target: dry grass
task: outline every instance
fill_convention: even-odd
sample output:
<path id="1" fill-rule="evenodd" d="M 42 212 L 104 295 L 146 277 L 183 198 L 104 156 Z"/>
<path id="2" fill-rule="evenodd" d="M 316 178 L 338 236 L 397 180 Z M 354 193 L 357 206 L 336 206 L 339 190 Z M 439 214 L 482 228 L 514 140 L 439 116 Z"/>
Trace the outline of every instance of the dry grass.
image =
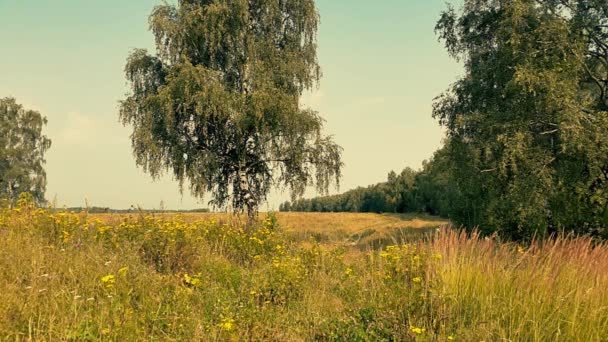
<path id="1" fill-rule="evenodd" d="M 447 221 L 439 218 L 422 214 L 418 215 L 412 214 L 343 213 L 312 213 L 290 212 L 279 212 L 274 214 L 282 228 L 286 232 L 296 241 L 308 241 L 312 238 L 326 245 L 336 246 L 341 245 L 357 246 L 360 250 L 372 246 L 379 247 L 391 244 L 395 244 L 419 238 L 421 234 L 432 232 L 438 228 L 447 225 Z M 244 224 L 246 218 L 222 213 L 191 213 L 175 214 L 171 213 L 151 215 L 168 220 L 178 219 L 187 222 L 193 222 L 199 220 L 207 221 L 213 220 L 230 224 Z M 91 216 L 111 224 L 116 224 L 126 219 L 136 218 L 140 214 L 92 214 Z M 264 217 L 267 213 L 261 213 L 260 217 Z"/>
<path id="2" fill-rule="evenodd" d="M 269 216 L 248 234 L 228 216 L 214 214 L 149 217 L 50 213 L 29 208 L 12 210 L 0 210 L 0 340 L 163 340 L 366 341 L 606 341 L 608 326 L 608 247 L 585 238 L 563 238 L 520 246 L 444 229 L 429 239 L 378 248 L 377 241 L 415 239 L 405 231 L 435 230 L 443 221 L 430 218 L 366 214 L 278 214 L 284 229 Z M 361 233 L 374 230 L 369 236 Z"/>
<path id="3" fill-rule="evenodd" d="M 280 222 L 290 234 L 301 240 L 305 240 L 312 235 L 317 241 L 335 244 L 343 243 L 367 246 L 375 241 L 386 240 L 391 241 L 393 237 L 397 238 L 405 230 L 414 229 L 424 231 L 437 228 L 448 223 L 444 220 L 422 215 L 379 214 L 369 213 L 280 213 L 276 215 Z"/>
<path id="4" fill-rule="evenodd" d="M 443 262 L 438 271 L 441 279 L 446 311 L 446 321 L 458 326 L 457 333 L 464 340 L 515 341 L 606 341 L 608 337 L 608 245 L 595 243 L 589 238 L 571 238 L 563 237 L 546 241 L 537 241 L 526 247 L 510 243 L 501 243 L 492 239 L 482 239 L 477 234 L 469 235 L 446 229 L 432 242 L 432 249 L 443 256 Z"/>

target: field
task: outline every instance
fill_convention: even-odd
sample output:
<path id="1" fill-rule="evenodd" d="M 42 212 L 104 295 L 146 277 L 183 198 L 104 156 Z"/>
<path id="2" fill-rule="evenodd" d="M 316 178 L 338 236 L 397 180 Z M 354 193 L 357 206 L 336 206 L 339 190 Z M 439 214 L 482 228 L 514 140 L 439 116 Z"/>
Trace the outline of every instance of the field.
<path id="1" fill-rule="evenodd" d="M 285 234 L 298 241 L 308 241 L 311 237 L 327 246 L 337 246 L 341 245 L 356 246 L 360 249 L 418 239 L 423 235 L 434 231 L 438 228 L 448 224 L 446 220 L 426 215 L 384 214 L 362 213 L 303 213 L 280 212 L 272 214 Z M 234 226 L 244 226 L 247 218 L 219 213 L 185 213 L 181 214 L 157 214 L 152 217 L 168 220 L 177 220 L 186 222 L 207 221 L 212 220 Z M 108 224 L 118 224 L 124 220 L 133 220 L 137 219 L 138 214 L 94 214 L 89 216 Z M 260 213 L 262 218 L 268 213 Z"/>
<path id="2" fill-rule="evenodd" d="M 608 328 L 608 247 L 583 238 L 563 238 L 523 246 L 461 233 L 447 227 L 445 221 L 428 217 L 364 214 L 262 214 L 257 225 L 246 229 L 234 216 L 215 214 L 161 215 L 93 215 L 48 211 L 23 205 L 15 209 L 4 209 L 0 214 L 0 340 L 160 340 L 179 341 L 202 340 L 265 340 L 288 341 L 313 340 L 360 341 L 394 340 L 417 341 L 606 341 Z"/>

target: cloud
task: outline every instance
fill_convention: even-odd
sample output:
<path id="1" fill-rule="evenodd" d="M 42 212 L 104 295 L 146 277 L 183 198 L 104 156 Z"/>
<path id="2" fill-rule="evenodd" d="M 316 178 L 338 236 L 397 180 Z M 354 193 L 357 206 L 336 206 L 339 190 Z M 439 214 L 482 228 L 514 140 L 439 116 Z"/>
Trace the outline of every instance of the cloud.
<path id="1" fill-rule="evenodd" d="M 121 142 L 126 135 L 122 131 L 116 122 L 101 119 L 95 116 L 72 112 L 68 113 L 61 128 L 56 136 L 59 144 L 67 146 L 73 146 L 114 144 Z"/>

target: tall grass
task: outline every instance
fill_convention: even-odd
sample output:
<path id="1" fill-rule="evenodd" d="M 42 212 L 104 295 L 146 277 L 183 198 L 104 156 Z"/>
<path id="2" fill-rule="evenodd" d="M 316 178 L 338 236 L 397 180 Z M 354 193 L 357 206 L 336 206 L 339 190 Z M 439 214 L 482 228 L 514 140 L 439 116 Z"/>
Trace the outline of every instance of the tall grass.
<path id="1" fill-rule="evenodd" d="M 446 230 L 429 240 L 362 250 L 350 243 L 325 245 L 313 237 L 282 230 L 273 216 L 265 218 L 250 232 L 246 232 L 235 222 L 183 220 L 179 218 L 134 217 L 108 222 L 85 214 L 58 213 L 22 206 L 21 208 L 0 210 L 0 340 L 260 340 L 413 341 L 482 340 L 543 341 L 547 340 L 604 341 L 608 330 L 608 248 L 584 238 L 536 242 L 525 248 Z"/>
<path id="2" fill-rule="evenodd" d="M 589 238 L 575 238 L 561 237 L 545 241 L 535 241 L 528 247 L 482 239 L 475 232 L 471 235 L 445 230 L 434 241 L 431 248 L 445 257 L 438 270 L 442 283 L 442 291 L 446 320 L 464 340 L 480 339 L 488 341 L 504 340 L 521 341 L 599 341 L 608 339 L 608 247 L 604 244 L 596 244 Z"/>

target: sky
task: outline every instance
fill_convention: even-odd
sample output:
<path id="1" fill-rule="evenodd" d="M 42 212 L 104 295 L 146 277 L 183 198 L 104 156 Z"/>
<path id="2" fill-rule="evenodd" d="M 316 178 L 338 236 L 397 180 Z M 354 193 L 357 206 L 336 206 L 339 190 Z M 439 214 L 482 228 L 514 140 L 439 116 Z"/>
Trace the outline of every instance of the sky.
<path id="1" fill-rule="evenodd" d="M 162 202 L 166 209 L 188 209 L 205 207 L 210 198 L 196 199 L 186 192 L 180 195 L 177 182 L 169 175 L 155 181 L 135 165 L 130 146 L 130 127 L 123 127 L 118 120 L 118 104 L 129 91 L 123 70 L 129 52 L 136 47 L 154 51 L 153 35 L 148 30 L 148 17 L 155 5 L 161 4 L 162 0 L 0 0 L 0 97 L 14 97 L 27 108 L 37 110 L 49 120 L 44 132 L 53 142 L 46 156 L 47 198 L 58 206 L 86 206 L 159 208 Z M 304 95 L 304 103 L 319 112 L 326 120 L 325 129 L 343 149 L 344 169 L 340 187 L 335 193 L 384 181 L 391 170 L 399 172 L 406 167 L 417 169 L 441 146 L 444 132 L 431 115 L 433 99 L 447 89 L 462 73 L 462 66 L 450 58 L 433 31 L 446 0 L 316 0 L 322 21 L 318 33 L 318 54 L 323 76 L 318 87 Z M 261 210 L 276 210 L 279 204 L 289 199 L 289 192 L 275 190 Z M 306 196 L 316 196 L 315 191 L 311 189 Z"/>

